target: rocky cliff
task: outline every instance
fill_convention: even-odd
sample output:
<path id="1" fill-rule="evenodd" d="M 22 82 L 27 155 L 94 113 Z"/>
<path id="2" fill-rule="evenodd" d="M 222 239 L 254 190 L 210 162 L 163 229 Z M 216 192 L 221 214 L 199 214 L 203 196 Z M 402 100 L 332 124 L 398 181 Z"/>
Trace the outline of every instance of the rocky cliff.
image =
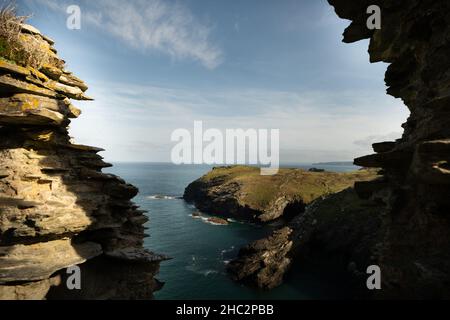
<path id="1" fill-rule="evenodd" d="M 333 193 L 341 191 L 351 186 L 357 181 L 363 181 L 372 180 L 376 175 L 376 170 L 364 170 L 348 173 L 320 172 L 309 172 L 299 169 L 280 169 L 278 174 L 271 176 L 261 176 L 258 168 L 245 166 L 215 167 L 211 172 L 190 184 L 186 189 L 184 195 L 185 200 L 195 204 L 197 208 L 203 212 L 244 221 L 261 222 L 265 223 L 281 218 L 290 218 L 305 210 L 305 207 L 317 199 Z"/>
<path id="2" fill-rule="evenodd" d="M 369 53 L 371 62 L 384 62 L 389 63 L 385 78 L 388 94 L 402 99 L 412 114 L 403 126 L 405 130 L 402 138 L 396 141 L 378 143 L 373 146 L 376 154 L 355 159 L 355 163 L 362 166 L 383 168 L 384 176 L 381 181 L 357 184 L 355 188 L 367 197 L 383 202 L 388 213 L 382 221 L 386 231 L 377 259 L 383 274 L 383 289 L 376 294 L 383 297 L 420 298 L 450 298 L 450 292 L 450 79 L 450 2 L 446 0 L 360 0 L 356 1 L 328 0 L 334 6 L 338 16 L 352 21 L 344 34 L 344 42 L 352 42 L 364 39 L 370 39 Z M 367 7 L 375 4 L 381 8 L 382 25 L 380 30 L 370 30 L 366 27 Z"/>
<path id="3" fill-rule="evenodd" d="M 131 200 L 139 191 L 115 175 L 101 173 L 102 169 L 109 166 L 98 153 L 103 149 L 75 144 L 70 139 L 67 129 L 71 119 L 79 117 L 81 111 L 71 104 L 70 99 L 91 100 L 84 92 L 88 89 L 83 81 L 64 69 L 64 62 L 59 58 L 51 40 L 29 25 L 19 24 L 16 35 L 12 29 L 5 32 L 4 27 L 18 27 L 10 22 L 2 25 L 0 53 L 0 276 L 0 299 L 42 299 L 46 298 L 113 299 L 118 298 L 149 299 L 161 285 L 154 277 L 164 256 L 158 255 L 143 249 L 145 215 Z M 80 265 L 82 290 L 68 290 L 66 283 L 67 274 L 66 267 Z"/>
<path id="4" fill-rule="evenodd" d="M 269 288 L 278 285 L 287 269 L 288 262 L 295 258 L 305 263 L 310 259 L 325 262 L 329 267 L 326 272 L 334 272 L 336 266 L 349 272 L 355 282 L 355 297 L 393 298 L 399 299 L 450 298 L 450 114 L 448 110 L 450 101 L 450 3 L 446 0 L 360 0 L 356 1 L 338 0 L 328 0 L 340 17 L 352 21 L 344 33 L 344 42 L 352 42 L 370 38 L 369 54 L 371 62 L 389 62 L 385 78 L 388 94 L 402 99 L 412 114 L 403 126 L 405 130 L 402 138 L 396 141 L 382 142 L 373 145 L 375 154 L 356 159 L 355 164 L 366 167 L 382 168 L 382 177 L 372 181 L 356 182 L 354 191 L 348 190 L 317 202 L 304 213 L 299 215 L 285 228 L 274 233 L 271 237 L 256 242 L 243 249 L 237 259 L 229 266 L 234 278 Z M 373 264 L 381 266 L 382 291 L 370 292 L 365 288 L 366 267 Z M 380 30 L 369 30 L 365 24 L 369 16 L 366 12 L 369 5 L 378 5 L 381 9 L 382 26 Z"/>

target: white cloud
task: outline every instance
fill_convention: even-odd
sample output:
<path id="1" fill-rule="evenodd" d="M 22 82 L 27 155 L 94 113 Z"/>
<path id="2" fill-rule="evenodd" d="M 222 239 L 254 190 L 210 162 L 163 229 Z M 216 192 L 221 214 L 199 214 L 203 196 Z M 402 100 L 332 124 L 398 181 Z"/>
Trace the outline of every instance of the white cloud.
<path id="1" fill-rule="evenodd" d="M 214 69 L 222 63 L 222 50 L 211 42 L 212 27 L 198 21 L 186 6 L 179 3 L 157 0 L 138 0 L 132 1 L 110 0 L 98 0 L 96 1 L 81 1 L 80 6 L 82 14 L 82 22 L 98 28 L 118 38 L 132 47 L 141 50 L 151 52 L 155 51 L 164 53 L 175 59 L 192 59 L 198 61 L 208 69 Z M 54 0 L 28 0 L 28 2 L 42 4 L 52 10 L 65 13 L 66 8 L 69 4 Z"/>

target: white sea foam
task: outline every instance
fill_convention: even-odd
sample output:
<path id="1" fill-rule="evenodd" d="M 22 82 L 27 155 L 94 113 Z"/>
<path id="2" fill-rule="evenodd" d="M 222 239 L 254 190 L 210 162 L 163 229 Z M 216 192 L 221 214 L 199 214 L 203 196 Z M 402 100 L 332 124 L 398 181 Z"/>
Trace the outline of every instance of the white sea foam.
<path id="1" fill-rule="evenodd" d="M 181 197 L 174 196 L 162 195 L 156 194 L 158 195 L 155 195 L 147 196 L 146 199 L 153 200 L 174 200 L 181 199 Z"/>
<path id="2" fill-rule="evenodd" d="M 206 277 L 211 275 L 218 274 L 219 272 L 219 271 L 211 269 L 203 269 L 199 268 L 196 266 L 187 266 L 186 269 L 187 270 L 194 273 L 199 274 Z"/>
<path id="3" fill-rule="evenodd" d="M 206 276 L 208 276 L 213 274 L 217 274 L 220 273 L 216 270 L 205 270 L 204 272 L 203 270 L 203 275 Z"/>
<path id="4" fill-rule="evenodd" d="M 194 219 L 202 220 L 205 223 L 216 226 L 226 226 L 226 224 L 217 223 L 209 220 L 210 218 L 211 220 L 212 216 L 204 216 L 199 213 L 199 212 L 195 212 L 189 215 Z M 196 213 L 200 215 L 195 215 Z"/>
<path id="5" fill-rule="evenodd" d="M 222 250 L 221 253 L 223 255 L 227 253 L 233 252 L 235 248 L 235 246 L 231 246 L 230 248 Z"/>
<path id="6" fill-rule="evenodd" d="M 227 226 L 224 224 L 216 223 L 208 220 L 208 218 L 206 218 L 202 217 L 203 222 L 216 226 Z"/>

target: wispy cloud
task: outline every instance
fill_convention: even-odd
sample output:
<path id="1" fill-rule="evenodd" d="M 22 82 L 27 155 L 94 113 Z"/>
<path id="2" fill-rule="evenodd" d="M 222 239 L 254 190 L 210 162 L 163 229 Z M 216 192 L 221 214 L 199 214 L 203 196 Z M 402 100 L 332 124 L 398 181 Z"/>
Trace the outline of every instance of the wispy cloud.
<path id="1" fill-rule="evenodd" d="M 192 59 L 198 61 L 208 69 L 214 69 L 222 63 L 222 50 L 211 41 L 212 27 L 199 21 L 186 6 L 178 2 L 158 0 L 137 0 L 133 1 L 107 0 L 88 1 L 82 0 L 79 4 L 82 14 L 82 23 L 91 25 L 121 40 L 125 43 L 136 49 L 151 52 L 155 51 L 164 53 L 175 59 Z M 48 8 L 63 13 L 71 3 L 54 0 L 28 0 L 29 2 L 44 5 Z"/>
<path id="2" fill-rule="evenodd" d="M 194 120 L 202 120 L 206 128 L 280 128 L 281 132 L 282 161 L 287 162 L 300 161 L 307 162 L 341 160 L 350 160 L 356 157 L 370 152 L 370 141 L 364 138 L 370 135 L 371 141 L 378 139 L 383 132 L 393 132 L 401 130 L 399 125 L 407 118 L 407 111 L 398 100 L 385 96 L 382 91 L 378 94 L 366 92 L 307 92 L 303 93 L 260 89 L 240 89 L 212 91 L 178 88 L 169 88 L 119 83 L 92 83 L 92 94 L 97 100 L 83 108 L 85 114 L 72 125 L 72 132 L 79 142 L 89 144 L 104 146 L 107 150 L 106 157 L 113 160 L 141 160 L 168 161 L 172 144 L 170 137 L 172 131 L 179 128 L 192 129 Z M 368 94 L 374 99 L 368 100 Z M 362 141 L 355 144 L 355 140 Z"/>

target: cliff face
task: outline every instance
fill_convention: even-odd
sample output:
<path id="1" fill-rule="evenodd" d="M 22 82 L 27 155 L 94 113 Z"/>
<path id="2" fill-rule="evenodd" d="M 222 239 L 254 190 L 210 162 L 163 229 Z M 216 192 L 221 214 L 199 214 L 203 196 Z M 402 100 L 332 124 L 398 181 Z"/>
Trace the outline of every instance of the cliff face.
<path id="1" fill-rule="evenodd" d="M 450 2 L 446 0 L 361 0 L 357 1 L 329 0 L 339 17 L 351 20 L 351 24 L 344 33 L 344 42 L 352 42 L 368 38 L 370 42 L 369 52 L 371 62 L 390 62 L 385 78 L 388 94 L 402 99 L 411 112 L 411 116 L 403 126 L 406 131 L 399 141 L 374 144 L 376 154 L 356 159 L 355 164 L 371 167 L 382 167 L 385 173 L 383 182 L 357 184 L 356 189 L 373 198 L 383 201 L 389 212 L 383 222 L 386 232 L 377 259 L 382 271 L 383 287 L 379 294 L 384 297 L 421 298 L 450 298 L 450 115 L 449 111 L 450 97 Z M 369 31 L 366 26 L 367 7 L 374 4 L 381 8 L 382 20 L 381 30 Z"/>
<path id="2" fill-rule="evenodd" d="M 154 277 L 165 257 L 143 250 L 144 226 L 148 218 L 130 201 L 139 191 L 115 175 L 101 173 L 102 168 L 110 166 L 97 154 L 101 149 L 72 143 L 67 130 L 70 119 L 78 117 L 81 112 L 71 104 L 70 99 L 89 100 L 85 93 L 87 86 L 71 73 L 64 70 L 64 62 L 58 58 L 52 41 L 31 26 L 23 25 L 17 39 L 23 47 L 33 43 L 32 50 L 37 50 L 46 63 L 38 66 L 21 64 L 22 60 L 14 61 L 2 54 L 0 63 L 0 299 L 23 299 L 68 298 L 91 299 L 125 298 L 148 299 L 161 285 Z M 82 290 L 68 291 L 65 280 L 67 276 L 66 267 L 80 265 Z"/>

